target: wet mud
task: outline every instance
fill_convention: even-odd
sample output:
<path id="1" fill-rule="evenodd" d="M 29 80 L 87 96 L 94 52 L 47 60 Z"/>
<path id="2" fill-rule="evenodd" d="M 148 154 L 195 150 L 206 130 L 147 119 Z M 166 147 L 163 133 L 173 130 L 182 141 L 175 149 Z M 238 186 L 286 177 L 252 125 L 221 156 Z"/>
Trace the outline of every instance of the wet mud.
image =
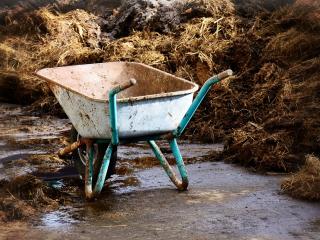
<path id="1" fill-rule="evenodd" d="M 41 117 L 30 113 L 23 107 L 16 105 L 0 103 L 0 168 L 1 166 L 0 179 L 6 178 L 5 179 L 34 171 L 36 166 L 41 167 L 41 164 L 44 168 L 50 161 L 51 164 L 50 169 L 54 168 L 53 164 L 58 168 L 63 165 L 63 160 L 57 158 L 54 154 L 59 148 L 63 142 L 67 141 L 67 138 L 70 127 L 69 121 L 65 119 L 61 119 L 50 116 Z"/>
<path id="2" fill-rule="evenodd" d="M 48 238 L 53 239 L 72 239 L 81 235 L 81 239 L 89 239 L 105 237 L 109 239 L 179 239 L 183 238 L 194 239 L 319 239 L 319 204 L 297 201 L 278 193 L 279 177 L 255 175 L 237 167 L 217 162 L 192 164 L 187 166 L 191 180 L 190 191 L 178 193 L 172 186 L 160 168 L 154 168 L 138 171 L 137 176 L 140 180 L 140 184 L 135 187 L 125 186 L 104 191 L 100 199 L 91 203 L 83 203 L 69 207 L 65 207 L 43 214 L 38 220 L 26 225 L 19 225 L 19 230 L 0 227 L 2 236 L 6 235 L 10 239 L 22 237 L 36 239 Z"/>
<path id="3" fill-rule="evenodd" d="M 222 151 L 223 146 L 215 144 L 199 144 L 179 141 L 182 154 L 187 163 L 187 168 L 190 178 L 190 189 L 185 192 L 178 192 L 153 157 L 151 150 L 143 143 L 133 144 L 119 147 L 116 173 L 109 181 L 108 188 L 104 189 L 100 197 L 95 202 L 85 202 L 83 192 L 83 185 L 68 159 L 63 160 L 56 157 L 55 151 L 67 142 L 70 126 L 68 121 L 52 117 L 31 115 L 19 106 L 0 104 L 1 130 L 0 160 L 1 166 L 1 190 L 0 213 L 6 214 L 3 209 L 11 209 L 22 216 L 15 216 L 11 219 L 0 214 L 1 219 L 5 219 L 0 227 L 0 239 L 92 239 L 96 238 L 121 239 L 179 239 L 183 238 L 194 239 L 319 239 L 320 229 L 319 220 L 320 204 L 295 200 L 278 192 L 282 176 L 257 175 L 242 168 L 220 162 L 209 161 L 208 155 Z M 161 149 L 170 160 L 171 154 L 168 145 L 161 141 Z M 39 198 L 35 203 L 33 197 L 27 194 L 30 190 L 33 196 L 38 194 Z M 4 191 L 3 184 L 10 190 L 10 194 Z M 47 199 L 47 203 L 40 203 L 42 199 Z M 24 181 L 17 181 L 17 175 Z M 31 191 L 35 185 L 38 191 Z M 19 191 L 14 187 L 19 183 Z M 25 192 L 21 186 L 28 187 Z"/>

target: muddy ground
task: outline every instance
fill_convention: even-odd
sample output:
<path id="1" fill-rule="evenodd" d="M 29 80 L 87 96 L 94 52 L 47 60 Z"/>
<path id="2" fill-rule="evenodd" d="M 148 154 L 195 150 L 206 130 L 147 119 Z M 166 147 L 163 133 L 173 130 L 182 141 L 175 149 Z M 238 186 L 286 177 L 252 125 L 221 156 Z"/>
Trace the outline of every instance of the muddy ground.
<path id="1" fill-rule="evenodd" d="M 96 202 L 86 202 L 83 193 L 83 184 L 69 158 L 61 159 L 56 156 L 56 151 L 67 143 L 71 125 L 68 120 L 39 114 L 39 108 L 54 115 L 61 110 L 53 97 L 37 99 L 46 91 L 40 89 L 43 83 L 38 82 L 20 96 L 24 88 L 9 84 L 10 88 L 1 88 L 0 99 L 16 99 L 15 103 L 29 104 L 32 99 L 38 101 L 31 107 L 0 103 L 0 239 L 88 239 L 102 237 L 110 239 L 179 239 L 183 238 L 198 239 L 320 239 L 319 203 L 305 202 L 291 199 L 280 192 L 279 185 L 286 174 L 267 172 L 272 171 L 290 172 L 298 170 L 305 158 L 303 153 L 313 153 L 317 152 L 318 100 L 318 48 L 313 49 L 319 39 L 315 23 L 294 8 L 283 8 L 273 14 L 269 12 L 278 4 L 292 3 L 292 1 L 262 1 L 267 11 L 261 15 L 255 15 L 256 6 L 250 14 L 253 1 L 236 0 L 236 15 L 226 16 L 227 21 L 223 31 L 227 36 L 221 35 L 217 43 L 230 43 L 228 36 L 235 31 L 234 26 L 247 29 L 249 33 L 240 33 L 240 39 L 231 38 L 233 46 L 221 56 L 242 56 L 236 61 L 227 61 L 223 58 L 221 65 L 217 59 L 209 59 L 214 70 L 196 64 L 196 71 L 187 67 L 207 60 L 188 58 L 184 64 L 180 63 L 181 56 L 194 56 L 180 51 L 173 62 L 168 61 L 173 55 L 161 35 L 146 31 L 124 33 L 131 36 L 111 42 L 102 42 L 98 25 L 99 18 L 83 11 L 74 11 L 61 16 L 44 9 L 36 14 L 47 28 L 43 37 L 48 37 L 45 47 L 52 46 L 52 55 L 44 52 L 35 58 L 37 68 L 43 67 L 42 56 L 51 60 L 47 62 L 48 66 L 116 60 L 142 61 L 175 74 L 187 73 L 216 72 L 231 66 L 237 72 L 238 78 L 216 89 L 218 95 L 210 95 L 193 124 L 187 133 L 194 142 L 180 141 L 182 154 L 186 160 L 191 182 L 189 191 L 180 193 L 175 190 L 145 144 L 141 143 L 120 147 L 117 173 Z M 301 106 L 290 118 L 267 122 L 243 115 L 240 110 L 238 115 L 234 115 L 240 108 L 263 110 L 266 104 L 272 106 L 275 92 L 284 83 L 284 93 L 289 93 L 293 107 Z M 261 165 L 265 174 L 257 175 L 244 169 L 214 160 L 223 149 L 223 145 L 194 143 L 195 129 L 201 129 L 201 124 L 205 123 L 205 130 L 198 137 L 222 142 L 221 128 L 207 128 L 220 120 L 232 135 L 225 139 L 227 152 L 223 156 L 225 161 L 242 163 L 257 170 Z M 1 47 L 8 59 L 8 68 L 19 66 L 30 59 L 30 49 L 17 35 Z M 205 43 L 206 35 L 198 36 L 198 25 L 204 27 L 208 19 L 212 26 L 205 31 L 215 30 L 215 20 L 222 14 L 219 8 L 218 13 L 203 15 L 207 20 L 196 19 L 184 25 L 185 29 L 181 32 L 191 36 L 193 30 L 203 47 L 215 44 Z M 130 31 L 136 28 L 134 24 L 129 29 L 126 24 L 130 14 L 108 22 L 102 29 L 112 37 L 123 36 L 109 31 L 119 25 L 119 33 L 123 32 L 122 26 Z M 21 7 L 32 11 L 40 1 L 2 1 L 13 14 L 20 14 Z M 169 31 L 168 40 L 175 41 L 176 35 L 170 35 L 171 27 L 180 25 L 161 18 L 162 28 L 150 30 L 162 33 Z M 57 59 L 57 49 L 64 51 L 59 44 L 62 35 L 68 40 L 65 49 L 75 49 L 70 55 Z M 91 35 L 83 37 L 81 29 L 70 27 L 70 20 L 74 25 L 80 24 L 85 29 L 93 29 L 93 41 L 86 41 Z M 89 9 L 91 4 L 105 0 L 90 1 L 74 1 L 74 8 L 82 7 L 98 14 L 95 9 Z M 0 81 L 12 83 L 20 80 L 10 69 L 9 75 L 0 75 Z M 287 37 L 297 39 L 297 45 L 292 44 L 278 56 L 279 50 Z M 27 48 L 26 55 L 15 50 L 16 42 Z M 60 3 L 54 7 L 68 13 L 62 6 L 70 1 L 47 1 Z M 149 26 L 144 14 L 135 14 L 135 18 Z M 263 50 L 266 59 L 255 58 L 257 48 Z M 272 161 L 256 162 L 257 156 L 270 157 Z M 254 83 L 255 91 L 247 92 L 247 81 Z M 117 54 L 103 56 L 100 44 L 106 53 L 119 49 Z M 261 116 L 268 115 L 269 111 L 279 113 L 278 108 L 270 107 Z M 109 20 L 121 13 L 121 8 L 113 10 Z M 292 86 L 301 75 L 304 80 L 303 85 Z M 35 38 L 30 40 L 34 47 L 44 43 Z M 183 9 L 180 21 L 186 21 L 184 13 L 190 13 L 190 9 Z M 207 74 L 195 76 L 201 85 Z M 307 141 L 303 141 L 296 129 L 302 129 Z M 289 144 L 298 155 L 287 154 Z M 294 57 L 292 66 L 285 60 L 289 55 Z M 155 38 L 160 42 L 159 49 L 153 49 Z M 289 69 L 289 77 L 279 78 Z M 295 49 L 300 49 L 304 53 L 297 56 Z M 312 39 L 305 44 L 298 39 Z M 121 47 L 128 47 L 129 57 Z M 161 142 L 162 149 L 167 150 L 168 146 Z M 242 103 L 237 103 L 239 99 L 248 99 Z M 282 161 L 284 155 L 292 158 Z M 190 80 L 193 75 L 182 76 Z M 320 192 L 316 184 L 314 193 Z M 181 44 L 193 43 L 190 39 Z M 150 47 L 147 55 L 141 54 Z M 297 149 L 296 138 L 301 143 Z M 304 22 L 309 19 L 312 27 Z M 243 94 L 237 97 L 231 92 Z M 303 92 L 294 92 L 295 87 Z M 221 109 L 220 114 L 211 115 Z M 191 7 L 192 12 L 200 9 Z M 50 28 L 52 23 L 59 27 Z M 196 50 L 200 45 L 195 41 Z M 234 19 L 241 21 L 235 25 Z M 132 44 L 135 48 L 131 56 Z M 280 110 L 288 104 L 280 105 Z M 268 101 L 259 103 L 262 98 Z M 208 48 L 205 53 L 213 52 Z M 311 174 L 312 182 L 316 182 Z M 131 13 L 136 13 L 133 7 Z M 29 71 L 34 72 L 32 66 Z"/>
<path id="2" fill-rule="evenodd" d="M 270 173 L 266 175 L 253 174 L 242 168 L 221 162 L 210 161 L 207 156 L 222 151 L 223 146 L 218 144 L 205 144 L 181 142 L 181 151 L 186 160 L 190 179 L 190 189 L 186 192 L 177 192 L 153 157 L 151 152 L 144 143 L 120 147 L 117 174 L 112 178 L 110 186 L 104 190 L 100 198 L 94 202 L 85 202 L 83 194 L 83 186 L 77 173 L 68 159 L 62 160 L 54 156 L 55 151 L 66 142 L 70 126 L 68 120 L 51 117 L 37 116 L 29 113 L 27 108 L 15 105 L 1 104 L 0 109 L 1 126 L 0 145 L 1 178 L 10 180 L 19 175 L 31 174 L 57 193 L 54 197 L 57 204 L 48 208 L 23 200 L 26 205 L 33 208 L 29 216 L 4 221 L 0 226 L 0 239 L 91 239 L 104 237 L 110 239 L 179 239 L 183 238 L 194 239 L 320 239 L 320 204 L 295 200 L 279 192 L 279 183 L 284 176 Z M 12 200 L 14 204 L 19 196 L 12 192 Z M 167 144 L 161 144 L 163 149 L 167 148 Z"/>

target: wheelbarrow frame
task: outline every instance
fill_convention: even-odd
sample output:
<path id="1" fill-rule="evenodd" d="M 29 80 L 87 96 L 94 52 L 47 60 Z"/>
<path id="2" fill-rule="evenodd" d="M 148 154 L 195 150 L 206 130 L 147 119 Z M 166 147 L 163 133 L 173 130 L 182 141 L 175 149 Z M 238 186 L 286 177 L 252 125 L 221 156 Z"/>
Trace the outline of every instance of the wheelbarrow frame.
<path id="1" fill-rule="evenodd" d="M 58 152 L 59 156 L 62 156 L 75 150 L 82 145 L 86 145 L 88 157 L 86 159 L 85 184 L 85 192 L 86 198 L 91 199 L 99 195 L 105 183 L 106 177 L 112 154 L 119 144 L 142 141 L 147 141 L 156 157 L 172 182 L 174 183 L 178 190 L 186 190 L 189 183 L 187 171 L 176 140 L 181 136 L 191 119 L 206 95 L 213 85 L 226 78 L 232 75 L 232 70 L 227 70 L 208 79 L 201 88 L 178 126 L 174 131 L 162 134 L 151 136 L 145 136 L 129 138 L 119 138 L 119 134 L 117 126 L 118 119 L 117 108 L 117 94 L 122 91 L 136 84 L 136 79 L 131 79 L 127 82 L 112 89 L 109 93 L 109 111 L 110 115 L 111 139 L 88 139 L 82 138 L 63 149 Z M 108 143 L 108 146 L 105 152 L 97 179 L 93 187 L 93 181 L 94 143 Z M 179 179 L 156 143 L 155 140 L 166 140 L 168 141 L 174 157 L 181 179 Z"/>

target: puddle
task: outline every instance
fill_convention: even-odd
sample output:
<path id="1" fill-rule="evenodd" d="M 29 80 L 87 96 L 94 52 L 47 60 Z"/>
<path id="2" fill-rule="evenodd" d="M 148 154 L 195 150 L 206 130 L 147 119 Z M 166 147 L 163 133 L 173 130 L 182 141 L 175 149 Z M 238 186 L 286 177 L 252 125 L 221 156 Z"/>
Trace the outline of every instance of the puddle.
<path id="1" fill-rule="evenodd" d="M 27 173 L 33 172 L 36 169 L 31 164 L 27 164 L 27 160 L 32 156 L 53 153 L 60 147 L 64 135 L 66 135 L 70 128 L 69 120 L 64 119 L 60 119 L 50 116 L 34 116 L 26 111 L 23 107 L 17 105 L 1 103 L 0 108 L 0 178 L 12 178 Z M 18 162 L 18 166 L 14 165 Z M 23 160 L 26 163 L 22 164 Z M 43 159 L 44 162 L 47 159 Z"/>
<path id="2" fill-rule="evenodd" d="M 79 174 L 76 169 L 72 166 L 65 166 L 61 168 L 56 170 L 57 171 L 46 171 L 48 172 L 40 171 L 34 171 L 32 174 L 37 177 L 43 180 L 48 182 L 51 181 L 58 181 L 62 179 L 75 178 L 79 178 Z"/>
<path id="3" fill-rule="evenodd" d="M 193 159 L 198 160 L 202 159 L 206 156 L 213 152 L 221 152 L 223 149 L 223 144 L 192 144 L 186 141 L 179 141 L 179 148 L 184 159 Z M 136 144 L 132 144 L 125 146 L 118 146 L 118 160 L 128 160 L 141 159 L 150 157 L 154 157 L 153 153 L 148 144 L 144 143 L 140 143 Z M 159 145 L 162 152 L 167 156 L 171 157 L 170 155 L 171 151 L 169 145 L 166 141 L 156 141 Z"/>
<path id="4" fill-rule="evenodd" d="M 3 104 L 0 108 L 0 146 L 0 178 L 7 178 L 31 172 L 39 178 L 45 180 L 48 186 L 61 192 L 57 197 L 58 208 L 52 211 L 39 212 L 39 216 L 16 229 L 14 223 L 0 226 L 0 235 L 8 239 L 73 239 L 78 238 L 89 239 L 105 237 L 112 239 L 222 239 L 319 239 L 320 233 L 319 219 L 320 203 L 311 203 L 294 200 L 279 193 L 280 176 L 265 176 L 249 173 L 245 169 L 219 162 L 208 162 L 207 156 L 214 151 L 221 151 L 223 145 L 197 144 L 179 141 L 180 150 L 186 162 L 190 183 L 189 191 L 181 192 L 176 190 L 155 158 L 148 145 L 144 143 L 132 144 L 118 148 L 117 174 L 110 179 L 108 188 L 104 189 L 99 199 L 93 202 L 85 202 L 83 194 L 83 184 L 79 181 L 77 172 L 64 161 L 56 157 L 54 153 L 61 146 L 70 127 L 69 121 L 48 117 L 35 117 L 23 112 L 22 107 Z M 160 142 L 159 145 L 169 161 L 174 163 L 167 142 Z M 9 120 L 12 115 L 16 116 L 14 121 Z"/>
<path id="5" fill-rule="evenodd" d="M 80 222 L 80 220 L 76 219 L 75 214 L 74 216 L 75 209 L 73 208 L 68 207 L 65 207 L 61 208 L 57 211 L 50 212 L 43 215 L 40 220 L 38 225 L 41 225 L 46 228 L 49 229 L 55 230 L 56 229 L 60 231 L 65 230 L 72 225 L 73 225 Z"/>
<path id="6" fill-rule="evenodd" d="M 279 194 L 278 188 L 281 177 L 273 176 L 263 176 L 250 173 L 243 169 L 219 162 L 215 163 L 202 162 L 186 166 L 190 176 L 190 189 L 186 192 L 180 192 L 176 191 L 161 169 L 156 167 L 138 171 L 136 176 L 142 184 L 135 187 L 134 191 L 124 191 L 120 192 L 111 188 L 104 191 L 99 199 L 94 202 L 85 202 L 75 208 L 63 209 L 43 215 L 40 225 L 32 227 L 26 231 L 27 236 L 39 238 L 49 235 L 55 238 L 71 239 L 80 236 L 84 239 L 98 238 L 106 235 L 110 239 L 133 239 L 147 239 L 151 236 L 156 236 L 156 239 L 179 239 L 183 238 L 192 239 L 302 239 L 319 239 L 320 229 L 317 220 L 320 213 L 320 203 L 311 203 L 294 200 L 284 195 Z M 133 186 L 121 188 L 129 190 Z"/>
<path id="7" fill-rule="evenodd" d="M 5 151 L 5 152 L 1 154 L 0 161 L 0 162 L 4 163 L 9 162 L 15 160 L 26 158 L 33 155 L 39 154 L 43 154 L 47 153 L 45 151 L 35 150 L 25 149 L 27 150 L 17 150 Z"/>

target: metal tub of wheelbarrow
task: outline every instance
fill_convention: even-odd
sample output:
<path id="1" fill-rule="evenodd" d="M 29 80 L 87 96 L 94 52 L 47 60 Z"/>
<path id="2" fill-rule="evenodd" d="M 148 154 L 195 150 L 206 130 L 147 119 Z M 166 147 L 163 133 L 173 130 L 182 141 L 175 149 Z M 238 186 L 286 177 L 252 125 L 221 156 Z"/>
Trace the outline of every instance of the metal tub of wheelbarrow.
<path id="1" fill-rule="evenodd" d="M 194 100 L 193 95 L 198 89 L 198 85 L 189 81 L 140 63 L 116 62 L 101 63 L 50 68 L 39 70 L 36 74 L 47 81 L 52 91 L 78 133 L 78 137 L 75 142 L 60 151 L 60 155 L 64 155 L 77 149 L 85 171 L 84 176 L 86 183 L 86 197 L 91 198 L 99 194 L 104 184 L 106 177 L 110 177 L 109 165 L 115 166 L 117 146 L 121 143 L 141 141 L 148 141 L 152 149 L 174 184 L 181 190 L 186 189 L 188 184 L 186 171 L 183 162 L 176 140 L 180 136 L 212 85 L 231 75 L 232 71 L 228 70 L 212 77 L 204 84 Z M 175 156 L 182 180 L 178 179 L 155 142 L 158 138 L 168 140 Z M 93 182 L 96 184 L 92 190 Z"/>

